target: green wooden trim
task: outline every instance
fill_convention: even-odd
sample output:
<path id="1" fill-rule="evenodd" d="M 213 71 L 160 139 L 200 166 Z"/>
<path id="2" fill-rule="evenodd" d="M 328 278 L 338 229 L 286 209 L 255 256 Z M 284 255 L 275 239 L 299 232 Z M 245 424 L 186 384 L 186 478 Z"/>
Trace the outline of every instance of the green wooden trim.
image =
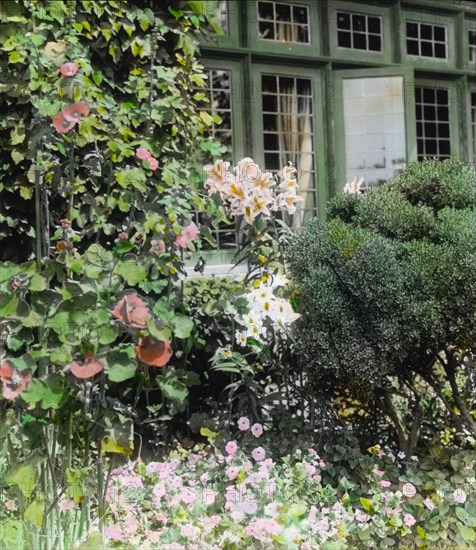
<path id="1" fill-rule="evenodd" d="M 202 46 L 214 46 L 218 47 L 229 46 L 233 47 L 240 45 L 241 11 L 241 2 L 237 1 L 227 1 L 228 19 L 228 32 L 222 35 L 215 35 L 208 40 L 201 36 L 199 40 Z M 203 9 L 207 9 L 207 2 L 202 2 Z"/>
<path id="2" fill-rule="evenodd" d="M 439 88 L 448 88 L 450 128 L 451 155 L 463 161 L 467 158 L 467 153 L 463 149 L 461 145 L 467 141 L 466 135 L 461 139 L 460 133 L 466 131 L 466 125 L 461 123 L 462 111 L 465 111 L 461 106 L 465 103 L 461 101 L 461 82 L 439 76 L 438 80 L 431 80 L 415 78 L 415 87 L 424 86 Z"/>
<path id="3" fill-rule="evenodd" d="M 326 166 L 327 162 L 326 155 L 326 137 L 324 120 L 323 97 L 325 91 L 320 70 L 311 68 L 305 69 L 286 66 L 253 64 L 251 70 L 251 77 L 252 89 L 256 90 L 257 94 L 251 98 L 251 109 L 253 125 L 252 129 L 253 139 L 253 157 L 256 162 L 264 167 L 263 122 L 261 96 L 261 75 L 268 73 L 275 75 L 291 76 L 311 79 L 314 98 L 314 154 L 316 181 L 315 180 L 317 212 L 320 217 L 325 216 L 326 203 L 328 198 Z"/>
<path id="4" fill-rule="evenodd" d="M 343 80 L 354 78 L 388 77 L 397 76 L 403 77 L 403 93 L 405 113 L 405 126 L 406 160 L 407 164 L 417 159 L 416 133 L 415 110 L 414 79 L 413 69 L 409 67 L 393 66 L 391 67 L 376 69 L 342 70 L 334 71 L 332 75 L 337 99 L 337 104 L 342 107 L 335 110 L 333 123 L 334 127 L 334 139 L 332 144 L 339 169 L 337 173 L 337 178 L 334 188 L 330 191 L 334 194 L 341 191 L 345 185 L 346 161 L 345 136 L 344 106 L 343 103 Z"/>
<path id="5" fill-rule="evenodd" d="M 300 5 L 308 7 L 310 36 L 310 43 L 283 42 L 272 40 L 260 39 L 258 29 L 258 0 L 243 2 L 243 7 L 247 10 L 248 32 L 248 47 L 254 51 L 259 52 L 265 52 L 294 55 L 299 55 L 312 58 L 321 55 L 320 42 L 319 38 L 321 33 L 319 16 L 319 12 L 316 0 L 294 0 L 290 1 L 280 0 L 268 0 L 289 5 Z"/>
<path id="6" fill-rule="evenodd" d="M 469 70 L 473 73 L 473 76 L 476 69 L 476 54 L 474 62 L 470 62 L 469 55 L 469 31 L 472 30 L 476 32 L 476 20 L 465 20 L 464 31 L 463 33 L 462 46 L 464 54 L 464 60 L 465 62 L 464 67 Z"/>
<path id="7" fill-rule="evenodd" d="M 393 63 L 391 11 L 389 7 L 381 6 L 376 6 L 369 4 L 342 1 L 334 2 L 328 3 L 327 20 L 329 31 L 329 42 L 330 52 L 333 59 L 348 59 L 353 60 L 358 59 L 360 63 L 366 61 L 374 63 L 386 64 Z M 337 12 L 342 10 L 350 13 L 362 15 L 377 16 L 381 18 L 382 46 L 382 52 L 377 52 L 338 47 L 337 42 Z"/>
<path id="8" fill-rule="evenodd" d="M 209 69 L 226 70 L 230 71 L 231 75 L 231 108 L 232 112 L 231 116 L 232 128 L 233 152 L 233 159 L 225 159 L 231 162 L 236 162 L 244 156 L 245 144 L 243 121 L 244 112 L 246 108 L 245 102 L 243 100 L 243 89 L 242 64 L 237 61 L 227 61 L 219 59 L 211 59 L 201 58 L 201 61 L 205 68 Z"/>
<path id="9" fill-rule="evenodd" d="M 434 13 L 427 11 L 418 11 L 414 10 L 402 10 L 400 22 L 400 42 L 402 53 L 402 59 L 403 63 L 412 65 L 419 68 L 424 67 L 440 70 L 453 69 L 457 69 L 457 52 L 460 48 L 460 40 L 456 41 L 455 34 L 457 19 L 457 14 L 454 15 L 450 13 L 443 15 L 438 12 Z M 442 59 L 411 55 L 407 54 L 406 39 L 406 21 L 447 27 L 447 59 Z"/>

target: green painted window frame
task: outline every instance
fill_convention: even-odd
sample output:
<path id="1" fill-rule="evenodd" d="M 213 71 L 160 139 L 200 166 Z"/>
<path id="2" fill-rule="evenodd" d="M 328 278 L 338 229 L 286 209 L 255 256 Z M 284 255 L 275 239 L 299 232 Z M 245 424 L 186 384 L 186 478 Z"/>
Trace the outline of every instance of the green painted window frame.
<path id="1" fill-rule="evenodd" d="M 341 60 L 354 60 L 357 58 L 361 61 L 365 61 L 383 64 L 389 64 L 393 62 L 392 40 L 393 32 L 391 7 L 387 6 L 377 6 L 370 4 L 358 4 L 354 2 L 337 1 L 328 4 L 327 17 L 330 53 L 333 58 Z M 337 41 L 337 12 L 344 11 L 354 14 L 374 16 L 379 16 L 382 20 L 381 31 L 382 29 L 382 51 L 378 52 L 339 47 Z"/>
<path id="2" fill-rule="evenodd" d="M 460 41 L 457 43 L 455 38 L 456 30 L 457 17 L 450 14 L 445 14 L 444 20 L 438 13 L 432 13 L 428 11 L 402 10 L 401 13 L 400 30 L 400 34 L 402 58 L 402 63 L 408 64 L 418 68 L 427 68 L 444 71 L 450 69 L 457 69 L 457 62 L 459 55 Z M 430 25 L 443 26 L 447 28 L 447 58 L 445 59 L 412 55 L 407 53 L 406 34 L 406 22 L 413 22 Z"/>
<path id="3" fill-rule="evenodd" d="M 414 87 L 426 86 L 431 87 L 448 89 L 449 109 L 450 137 L 450 142 L 451 146 L 450 155 L 455 157 L 463 161 L 467 161 L 467 156 L 469 152 L 464 149 L 461 145 L 460 133 L 465 134 L 467 130 L 461 122 L 461 95 L 459 83 L 453 79 L 445 78 L 445 75 L 439 75 L 439 80 L 417 77 L 415 78 Z M 414 126 L 416 137 L 416 120 Z"/>
<path id="4" fill-rule="evenodd" d="M 240 47 L 241 16 L 240 5 L 243 3 L 238 0 L 227 0 L 227 10 L 228 32 L 221 35 L 215 35 L 211 38 L 207 40 L 202 37 L 200 40 L 201 45 L 207 47 L 213 46 L 224 47 Z"/>
<path id="5" fill-rule="evenodd" d="M 472 165 L 474 170 L 476 171 L 476 127 L 473 131 L 472 116 L 472 106 L 471 95 L 476 93 L 476 80 L 468 83 L 468 93 L 466 94 L 467 98 L 469 116 L 467 118 L 467 130 L 469 138 L 467 141 L 468 145 L 469 156 L 468 160 Z"/>
<path id="6" fill-rule="evenodd" d="M 209 57 L 199 59 L 206 69 L 229 70 L 231 73 L 232 126 L 233 152 L 233 158 L 224 158 L 225 161 L 229 161 L 232 165 L 245 156 L 245 139 L 243 119 L 246 106 L 243 90 L 243 69 L 242 62 L 219 59 L 214 59 Z M 206 261 L 211 264 L 232 263 L 234 257 L 236 253 L 236 249 L 217 249 L 211 250 L 201 251 L 201 254 Z M 196 259 L 196 255 L 193 255 L 193 259 Z M 229 229 L 233 229 L 232 224 Z"/>
<path id="7" fill-rule="evenodd" d="M 406 164 L 417 160 L 416 128 L 415 115 L 415 95 L 414 91 L 415 85 L 414 76 L 414 72 L 412 68 L 399 66 L 393 66 L 374 69 L 346 69 L 334 71 L 333 76 L 333 80 L 335 87 L 337 101 L 343 108 L 335 110 L 334 129 L 334 143 L 333 147 L 337 157 L 337 166 L 340 171 L 341 169 L 343 174 L 337 173 L 337 179 L 332 190 L 333 194 L 340 192 L 345 187 L 346 169 L 345 128 L 343 102 L 343 80 L 351 78 L 391 77 L 398 76 L 403 77 L 403 89 L 405 112 Z"/>
<path id="8" fill-rule="evenodd" d="M 465 20 L 463 43 L 464 53 L 464 66 L 469 70 L 476 70 L 476 54 L 474 61 L 470 62 L 469 49 L 469 32 L 473 30 L 476 34 L 476 20 Z"/>
<path id="9" fill-rule="evenodd" d="M 325 209 L 328 198 L 326 179 L 326 130 L 324 120 L 324 112 L 323 103 L 324 95 L 322 70 L 306 66 L 291 67 L 278 64 L 252 64 L 250 78 L 253 89 L 261 89 L 261 74 L 273 74 L 281 76 L 291 76 L 301 78 L 308 78 L 313 82 L 312 86 L 314 97 L 313 107 L 314 111 L 314 142 L 315 180 L 317 215 L 322 218 L 325 216 Z M 251 102 L 252 128 L 252 142 L 253 158 L 260 166 L 264 166 L 263 120 L 261 100 Z"/>
<path id="10" fill-rule="evenodd" d="M 292 57 L 299 56 L 315 57 L 321 55 L 320 49 L 321 39 L 321 28 L 319 17 L 318 3 L 314 0 L 294 0 L 290 1 L 276 0 L 272 0 L 290 5 L 304 5 L 308 7 L 309 13 L 310 43 L 282 42 L 272 40 L 260 39 L 258 27 L 258 0 L 246 1 L 246 19 L 248 23 L 248 42 L 247 47 L 256 52 L 278 53 Z"/>

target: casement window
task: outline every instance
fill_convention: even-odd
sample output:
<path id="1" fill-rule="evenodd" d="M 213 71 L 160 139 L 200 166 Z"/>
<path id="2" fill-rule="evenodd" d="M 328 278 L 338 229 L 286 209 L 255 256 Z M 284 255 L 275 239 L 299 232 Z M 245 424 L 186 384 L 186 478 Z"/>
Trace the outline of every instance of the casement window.
<path id="1" fill-rule="evenodd" d="M 476 88 L 470 92 L 470 99 L 471 119 L 472 141 L 473 165 L 476 169 Z"/>
<path id="2" fill-rule="evenodd" d="M 436 25 L 409 20 L 406 23 L 406 50 L 408 55 L 441 59 L 447 59 L 448 55 L 448 40 L 447 27 L 443 25 Z"/>
<path id="3" fill-rule="evenodd" d="M 339 48 L 347 48 L 357 50 L 380 52 L 382 51 L 382 18 L 378 16 L 373 16 L 342 11 L 337 11 L 336 15 L 337 21 L 337 44 Z"/>
<path id="4" fill-rule="evenodd" d="M 267 0 L 258 1 L 258 18 L 257 18 L 259 38 L 263 40 L 268 40 L 281 42 L 300 43 L 311 43 L 311 37 L 310 14 L 309 6 L 305 5 L 287 3 Z"/>
<path id="5" fill-rule="evenodd" d="M 476 28 L 470 28 L 468 31 L 468 57 L 469 63 L 474 64 L 476 64 Z"/>
<path id="6" fill-rule="evenodd" d="M 341 1 L 343 2 L 329 2 L 327 12 L 329 31 L 330 52 L 333 58 L 346 59 L 352 60 L 356 58 L 372 62 L 392 62 L 391 31 L 391 13 L 388 7 L 383 6 L 379 7 L 358 3 Z"/>
<path id="7" fill-rule="evenodd" d="M 416 119 L 416 128 L 418 159 L 421 160 L 428 157 L 435 158 L 442 160 L 447 158 L 451 155 L 450 106 L 450 96 L 449 89 L 445 87 L 421 86 L 415 86 L 415 93 Z"/>

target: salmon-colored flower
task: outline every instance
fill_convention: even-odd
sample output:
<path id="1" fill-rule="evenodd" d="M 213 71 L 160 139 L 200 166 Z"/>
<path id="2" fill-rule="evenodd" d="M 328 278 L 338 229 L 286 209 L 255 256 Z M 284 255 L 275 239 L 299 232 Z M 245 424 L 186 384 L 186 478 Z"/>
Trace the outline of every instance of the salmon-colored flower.
<path id="1" fill-rule="evenodd" d="M 59 70 L 63 76 L 71 77 L 76 75 L 78 71 L 78 66 L 76 63 L 72 62 L 69 62 L 62 64 Z"/>
<path id="2" fill-rule="evenodd" d="M 150 169 L 154 171 L 158 169 L 159 163 L 153 156 L 146 160 L 148 161 Z"/>
<path id="3" fill-rule="evenodd" d="M 100 360 L 90 357 L 84 363 L 80 363 L 73 361 L 69 366 L 72 373 L 76 378 L 82 379 L 86 379 L 91 378 L 98 374 L 104 370 L 104 366 Z"/>
<path id="4" fill-rule="evenodd" d="M 62 133 L 66 133 L 70 131 L 79 121 L 81 116 L 85 116 L 89 115 L 90 111 L 89 107 L 85 103 L 81 102 L 74 104 L 70 105 L 60 112 L 55 115 L 53 119 L 53 125 L 58 132 Z"/>
<path id="5" fill-rule="evenodd" d="M 54 116 L 53 121 L 53 125 L 58 132 L 63 133 L 67 133 L 76 125 L 76 121 L 68 120 L 65 117 L 63 112 L 59 112 Z"/>
<path id="6" fill-rule="evenodd" d="M 73 121 L 78 122 L 81 116 L 88 116 L 90 112 L 89 107 L 85 103 L 81 102 L 79 103 L 71 104 L 63 110 L 63 112 L 65 119 Z"/>
<path id="7" fill-rule="evenodd" d="M 15 399 L 26 387 L 31 379 L 31 374 L 20 371 L 6 360 L 2 360 L 0 363 L 0 378 L 2 382 L 2 393 L 5 399 Z"/>
<path id="8" fill-rule="evenodd" d="M 152 252 L 159 256 L 160 255 L 165 252 L 165 244 L 163 240 L 151 240 L 151 252 Z"/>
<path id="9" fill-rule="evenodd" d="M 150 312 L 147 304 L 136 294 L 127 294 L 118 301 L 112 311 L 113 316 L 133 328 L 145 328 L 147 320 L 150 316 Z"/>
<path id="10" fill-rule="evenodd" d="M 139 343 L 135 348 L 138 359 L 144 363 L 150 366 L 164 367 L 168 362 L 173 354 L 173 352 L 169 341 L 161 342 L 163 341 L 153 341 L 148 337 L 139 339 Z"/>
<path id="11" fill-rule="evenodd" d="M 192 221 L 190 224 L 182 228 L 181 232 L 176 238 L 174 245 L 175 247 L 186 248 L 188 243 L 196 239 L 199 232 L 198 228 L 194 222 Z"/>

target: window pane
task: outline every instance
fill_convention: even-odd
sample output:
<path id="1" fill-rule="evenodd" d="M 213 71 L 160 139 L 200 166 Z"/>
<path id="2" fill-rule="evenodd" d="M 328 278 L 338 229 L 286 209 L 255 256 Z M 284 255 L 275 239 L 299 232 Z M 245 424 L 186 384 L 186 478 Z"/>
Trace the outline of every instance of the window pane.
<path id="1" fill-rule="evenodd" d="M 468 31 L 469 53 L 469 61 L 472 62 L 476 62 L 476 30 L 470 30 Z"/>
<path id="2" fill-rule="evenodd" d="M 263 105 L 269 106 L 273 105 L 274 112 L 268 114 L 263 112 L 263 137 L 265 170 L 276 172 L 280 170 L 291 161 L 297 168 L 300 195 L 304 198 L 304 202 L 298 203 L 296 212 L 293 216 L 284 215 L 283 218 L 294 228 L 300 227 L 306 219 L 316 215 L 315 192 L 314 139 L 314 117 L 312 81 L 308 78 L 304 78 L 274 75 L 262 75 Z M 273 81 L 277 84 L 274 88 Z"/>
<path id="3" fill-rule="evenodd" d="M 476 166 L 476 91 L 475 91 L 471 93 L 471 118 L 472 128 L 473 148 L 473 165 Z"/>
<path id="4" fill-rule="evenodd" d="M 425 57 L 430 57 L 444 59 L 447 57 L 447 36 L 446 27 L 442 26 L 421 23 L 408 21 L 406 25 L 407 51 L 407 55 L 417 55 Z"/>
<path id="5" fill-rule="evenodd" d="M 403 83 L 403 77 L 371 77 L 367 78 L 345 78 L 343 83 L 346 162 L 346 181 L 350 181 L 355 177 L 365 177 L 365 186 L 376 186 L 393 177 L 395 173 L 403 168 L 406 162 L 405 129 Z"/>
<path id="6" fill-rule="evenodd" d="M 418 150 L 418 159 L 421 160 L 428 156 L 442 159 L 447 158 L 450 154 L 450 135 L 449 112 L 449 95 L 447 89 L 431 87 L 418 87 L 415 94 L 416 100 L 416 123 L 417 140 L 419 145 Z"/>
<path id="7" fill-rule="evenodd" d="M 353 14 L 346 12 L 339 11 L 337 14 L 337 39 L 338 47 L 375 52 L 382 52 L 382 45 L 381 18 L 369 16 L 362 14 Z"/>
<path id="8" fill-rule="evenodd" d="M 310 43 L 310 30 L 309 11 L 307 6 L 301 5 L 290 5 L 290 3 L 266 1 L 258 1 L 258 31 L 260 39 L 269 40 L 273 40 L 281 42 Z"/>

